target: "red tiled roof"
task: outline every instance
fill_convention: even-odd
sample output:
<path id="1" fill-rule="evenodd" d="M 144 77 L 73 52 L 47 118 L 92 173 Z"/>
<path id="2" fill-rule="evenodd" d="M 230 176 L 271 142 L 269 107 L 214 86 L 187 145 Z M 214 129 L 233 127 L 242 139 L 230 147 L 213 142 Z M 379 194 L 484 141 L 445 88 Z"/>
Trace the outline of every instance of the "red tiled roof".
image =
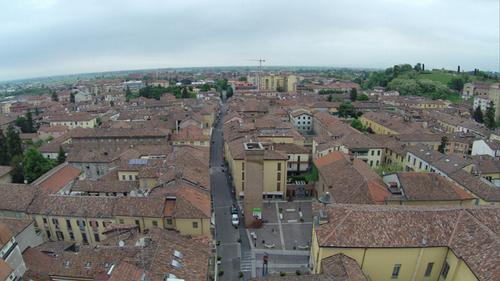
<path id="1" fill-rule="evenodd" d="M 7 263 L 2 259 L 0 259 L 0 280 L 8 280 L 8 278 L 12 271 L 13 271 Z"/>
<path id="2" fill-rule="evenodd" d="M 145 271 L 141 269 L 132 264 L 125 262 L 121 262 L 111 273 L 111 277 L 107 280 L 110 281 L 136 281 L 141 280 L 141 278 L 144 272 Z"/>
<path id="3" fill-rule="evenodd" d="M 66 165 L 60 169 L 38 184 L 44 189 L 52 193 L 56 193 L 69 183 L 79 177 L 82 171 L 72 166 Z"/>
<path id="4" fill-rule="evenodd" d="M 329 187 L 327 191 L 331 193 L 334 202 L 339 203 L 366 204 L 380 204 L 384 203 L 386 198 L 390 195 L 382 180 L 366 163 L 359 159 L 350 160 L 346 154 L 336 151 L 325 156 L 318 158 L 314 162 L 319 171 L 320 176 L 324 181 L 324 185 Z"/>
<path id="5" fill-rule="evenodd" d="M 500 280 L 500 269 L 498 263 L 500 208 L 496 206 L 474 207 L 417 206 L 375 205 L 359 205 L 333 204 L 326 207 L 314 204 L 314 209 L 324 208 L 329 219 L 327 223 L 321 224 L 315 228 L 316 235 L 320 247 L 347 248 L 410 248 L 433 247 L 447 247 L 469 267 L 478 280 Z"/>

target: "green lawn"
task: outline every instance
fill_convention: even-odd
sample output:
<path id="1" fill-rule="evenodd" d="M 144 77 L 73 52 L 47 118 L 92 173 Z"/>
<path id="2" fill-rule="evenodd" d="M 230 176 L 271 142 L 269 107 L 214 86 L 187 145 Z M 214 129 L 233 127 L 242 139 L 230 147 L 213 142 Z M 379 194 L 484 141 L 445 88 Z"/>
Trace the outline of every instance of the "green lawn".
<path id="1" fill-rule="evenodd" d="M 454 76 L 453 74 L 445 72 L 439 71 L 433 71 L 430 73 L 422 73 L 418 74 L 417 79 L 426 79 L 443 83 L 443 84 L 447 85 L 451 80 Z"/>

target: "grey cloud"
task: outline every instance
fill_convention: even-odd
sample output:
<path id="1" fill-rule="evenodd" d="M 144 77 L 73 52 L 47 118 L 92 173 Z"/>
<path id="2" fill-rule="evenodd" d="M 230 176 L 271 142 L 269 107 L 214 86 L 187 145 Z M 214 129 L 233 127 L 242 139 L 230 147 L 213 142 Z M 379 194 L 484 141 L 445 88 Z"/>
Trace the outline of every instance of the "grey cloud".
<path id="1" fill-rule="evenodd" d="M 428 66 L 453 68 L 459 63 L 466 69 L 478 68 L 498 71 L 498 35 L 498 3 L 494 1 L 439 0 L 409 1 L 396 0 L 314 1 L 259 0 L 187 1 L 75 1 L 40 0 L 36 1 L 6 1 L 0 4 L 0 10 L 5 11 L 5 16 L 0 19 L 0 80 L 25 77 L 78 72 L 181 66 L 241 65 L 252 64 L 246 59 L 257 56 L 265 57 L 270 65 L 306 65 L 372 67 L 385 67 L 396 63 L 425 61 Z"/>

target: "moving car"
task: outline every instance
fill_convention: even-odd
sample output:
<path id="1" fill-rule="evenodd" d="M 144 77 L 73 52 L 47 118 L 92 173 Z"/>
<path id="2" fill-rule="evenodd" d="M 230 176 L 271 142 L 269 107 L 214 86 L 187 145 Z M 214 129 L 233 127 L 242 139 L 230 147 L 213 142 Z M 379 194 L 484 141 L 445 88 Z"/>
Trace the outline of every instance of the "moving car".
<path id="1" fill-rule="evenodd" d="M 232 214 L 231 221 L 232 225 L 236 227 L 239 225 L 239 219 L 237 214 Z"/>

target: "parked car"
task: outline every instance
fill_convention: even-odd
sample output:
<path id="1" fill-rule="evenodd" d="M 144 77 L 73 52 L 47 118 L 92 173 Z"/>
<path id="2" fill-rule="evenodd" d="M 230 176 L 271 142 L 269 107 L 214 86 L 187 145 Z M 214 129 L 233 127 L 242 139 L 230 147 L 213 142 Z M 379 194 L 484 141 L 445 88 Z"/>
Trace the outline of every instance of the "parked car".
<path id="1" fill-rule="evenodd" d="M 231 209 L 231 214 L 233 215 L 234 214 L 238 214 L 238 210 L 235 205 L 232 205 L 230 211 Z"/>
<path id="2" fill-rule="evenodd" d="M 237 214 L 232 214 L 231 221 L 232 225 L 236 227 L 239 225 L 239 219 Z"/>

